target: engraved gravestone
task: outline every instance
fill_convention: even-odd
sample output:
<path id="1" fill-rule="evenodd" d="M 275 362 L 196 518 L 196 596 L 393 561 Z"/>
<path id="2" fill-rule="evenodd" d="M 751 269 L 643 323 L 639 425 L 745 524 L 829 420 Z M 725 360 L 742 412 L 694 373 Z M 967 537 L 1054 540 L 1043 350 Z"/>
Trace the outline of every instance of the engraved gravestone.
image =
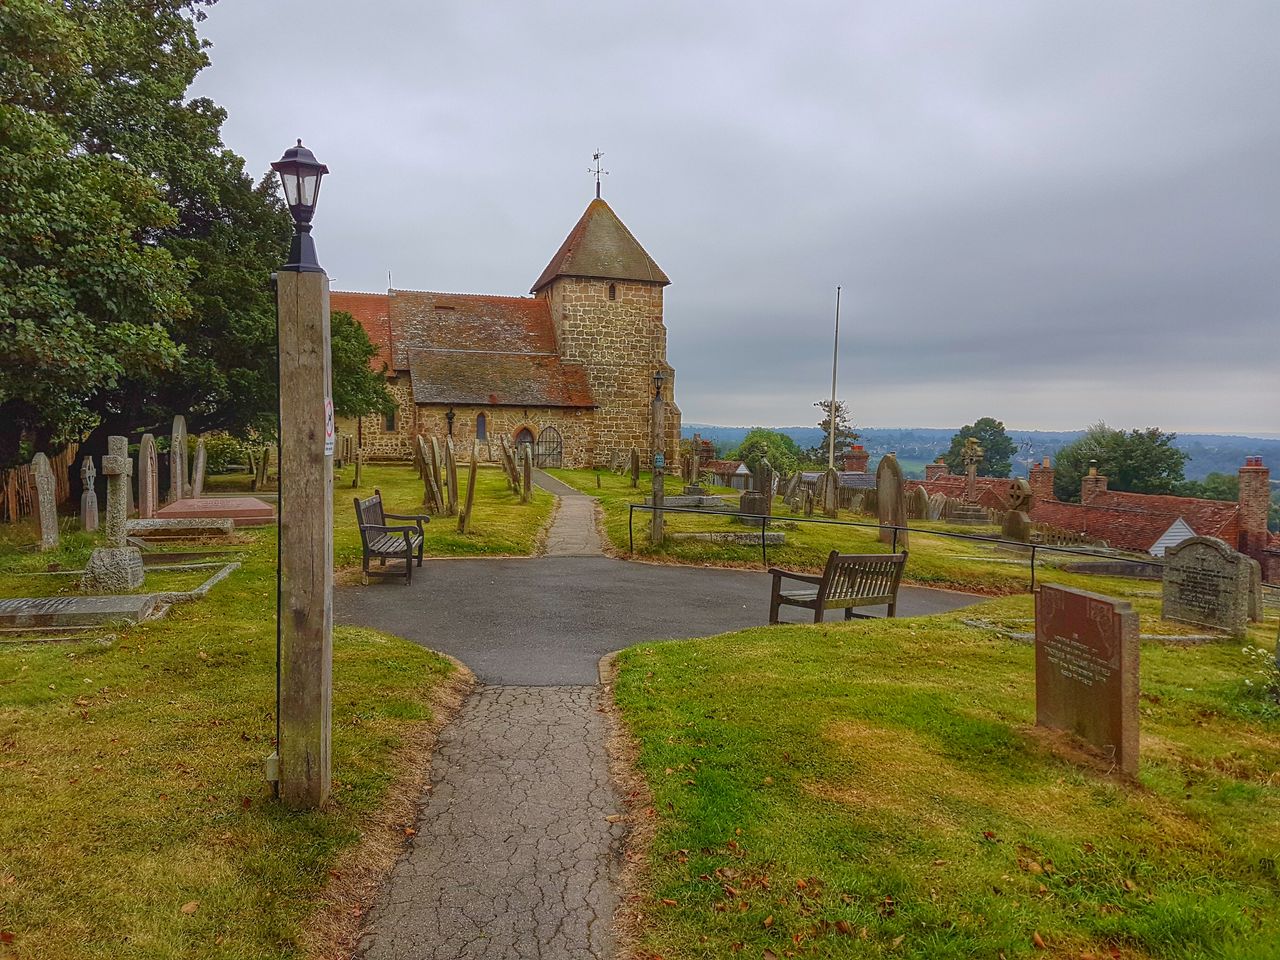
<path id="1" fill-rule="evenodd" d="M 81 499 L 80 518 L 82 529 L 87 532 L 92 532 L 98 530 L 99 520 L 98 502 L 95 488 L 96 474 L 92 457 L 87 456 L 83 458 L 81 472 L 83 490 Z"/>
<path id="2" fill-rule="evenodd" d="M 892 527 L 905 527 L 907 517 L 901 469 L 894 454 L 890 453 L 882 457 L 876 470 L 876 494 L 877 514 L 881 529 L 878 535 L 882 543 L 894 543 L 894 532 Z M 907 530 L 898 530 L 897 545 L 899 549 L 905 549 L 908 545 Z"/>
<path id="3" fill-rule="evenodd" d="M 1162 592 L 1162 618 L 1220 629 L 1237 636 L 1245 634 L 1250 611 L 1252 571 L 1248 557 L 1233 550 L 1224 541 L 1209 537 L 1191 537 L 1166 550 Z"/>
<path id="4" fill-rule="evenodd" d="M 1101 750 L 1125 775 L 1136 776 L 1138 768 L 1139 618 L 1128 603 L 1095 594 L 1043 585 L 1036 596 L 1035 675 L 1036 725 L 1070 732 Z"/>
<path id="5" fill-rule="evenodd" d="M 189 484 L 187 471 L 188 451 L 186 422 L 184 416 L 176 415 L 173 420 L 169 455 L 170 459 L 170 474 L 169 501 L 173 502 L 184 498 L 189 495 Z M 264 452 L 264 464 L 266 459 Z"/>
<path id="6" fill-rule="evenodd" d="M 191 484 L 192 497 L 202 497 L 204 487 L 207 463 L 207 454 L 205 438 L 201 436 L 197 438 Z"/>
<path id="7" fill-rule="evenodd" d="M 138 488 L 138 513 L 140 518 L 147 519 L 154 517 L 158 508 L 158 459 L 154 436 L 149 433 L 143 435 L 139 448 L 138 465 L 139 469 Z"/>
<path id="8" fill-rule="evenodd" d="M 833 468 L 829 468 L 823 473 L 822 488 L 822 505 L 824 516 L 834 518 L 838 516 L 840 486 L 838 472 Z"/>
<path id="9" fill-rule="evenodd" d="M 41 452 L 34 454 L 31 467 L 36 487 L 36 503 L 41 535 L 41 552 L 57 549 L 59 542 L 59 533 L 57 511 L 56 484 L 47 456 Z"/>

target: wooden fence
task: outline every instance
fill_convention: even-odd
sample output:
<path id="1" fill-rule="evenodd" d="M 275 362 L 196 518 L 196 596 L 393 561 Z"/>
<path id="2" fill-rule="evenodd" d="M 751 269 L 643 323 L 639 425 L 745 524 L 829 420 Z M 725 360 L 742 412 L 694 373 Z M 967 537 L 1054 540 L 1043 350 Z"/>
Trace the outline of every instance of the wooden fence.
<path id="1" fill-rule="evenodd" d="M 14 522 L 23 518 L 35 516 L 37 509 L 37 494 L 34 473 L 29 463 L 0 472 L 0 522 Z M 58 454 L 49 458 L 55 484 L 55 499 L 60 508 L 70 497 L 69 467 L 75 463 L 79 445 L 72 444 Z"/>

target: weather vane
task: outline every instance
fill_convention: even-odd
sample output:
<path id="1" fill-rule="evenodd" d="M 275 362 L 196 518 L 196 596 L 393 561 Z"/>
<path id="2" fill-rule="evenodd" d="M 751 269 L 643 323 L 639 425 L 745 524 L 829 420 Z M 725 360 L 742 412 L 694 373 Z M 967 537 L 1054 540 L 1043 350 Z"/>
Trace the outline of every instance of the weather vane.
<path id="1" fill-rule="evenodd" d="M 601 197 L 601 179 L 603 175 L 608 175 L 609 171 L 603 169 L 601 162 L 604 153 L 598 150 L 593 154 L 594 166 L 587 171 L 595 175 L 596 195 L 597 200 Z"/>

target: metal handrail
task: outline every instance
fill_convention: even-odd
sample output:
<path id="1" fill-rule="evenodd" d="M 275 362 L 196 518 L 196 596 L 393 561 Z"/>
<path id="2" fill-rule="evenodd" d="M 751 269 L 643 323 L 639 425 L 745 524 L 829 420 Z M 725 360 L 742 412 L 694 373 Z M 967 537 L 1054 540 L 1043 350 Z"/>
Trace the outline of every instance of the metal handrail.
<path id="1" fill-rule="evenodd" d="M 1012 546 L 1030 550 L 1030 589 L 1034 592 L 1036 584 L 1035 565 L 1037 550 L 1096 558 L 1149 566 L 1164 566 L 1164 560 L 1156 557 L 1130 557 L 1086 549 L 1015 541 L 997 537 L 913 528 L 908 525 L 882 524 L 878 522 L 853 521 L 797 516 L 778 517 L 750 514 L 729 510 L 711 510 L 689 507 L 656 507 L 650 503 L 628 503 L 629 552 L 634 554 L 634 514 L 635 510 L 693 514 L 705 516 L 750 517 L 753 522 L 760 520 L 761 534 L 760 542 L 763 566 L 768 567 L 766 533 L 768 523 L 774 519 L 792 523 L 803 523 L 870 528 L 878 530 L 889 529 L 893 531 L 890 553 L 897 553 L 898 531 L 913 533 L 922 536 L 932 536 Z"/>

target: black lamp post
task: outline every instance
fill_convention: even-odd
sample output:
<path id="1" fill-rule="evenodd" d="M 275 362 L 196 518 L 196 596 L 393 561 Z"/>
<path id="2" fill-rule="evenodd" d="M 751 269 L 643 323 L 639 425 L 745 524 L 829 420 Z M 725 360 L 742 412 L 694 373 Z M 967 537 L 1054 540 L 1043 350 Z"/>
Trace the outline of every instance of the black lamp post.
<path id="1" fill-rule="evenodd" d="M 449 408 L 446 414 L 448 436 L 453 436 L 454 422 L 456 414 L 453 408 Z"/>
<path id="2" fill-rule="evenodd" d="M 665 374 L 662 369 L 658 369 L 653 376 L 654 389 L 655 389 L 654 395 L 655 399 L 662 399 L 662 388 L 666 379 Z"/>
<path id="3" fill-rule="evenodd" d="M 286 200 L 295 225 L 295 232 L 291 242 L 289 261 L 280 269 L 295 272 L 324 272 L 317 261 L 315 246 L 310 234 L 312 219 L 318 199 L 321 180 L 328 171 L 327 166 L 317 161 L 314 155 L 299 139 L 296 145 L 287 149 L 280 160 L 270 165 L 279 174 Z"/>

